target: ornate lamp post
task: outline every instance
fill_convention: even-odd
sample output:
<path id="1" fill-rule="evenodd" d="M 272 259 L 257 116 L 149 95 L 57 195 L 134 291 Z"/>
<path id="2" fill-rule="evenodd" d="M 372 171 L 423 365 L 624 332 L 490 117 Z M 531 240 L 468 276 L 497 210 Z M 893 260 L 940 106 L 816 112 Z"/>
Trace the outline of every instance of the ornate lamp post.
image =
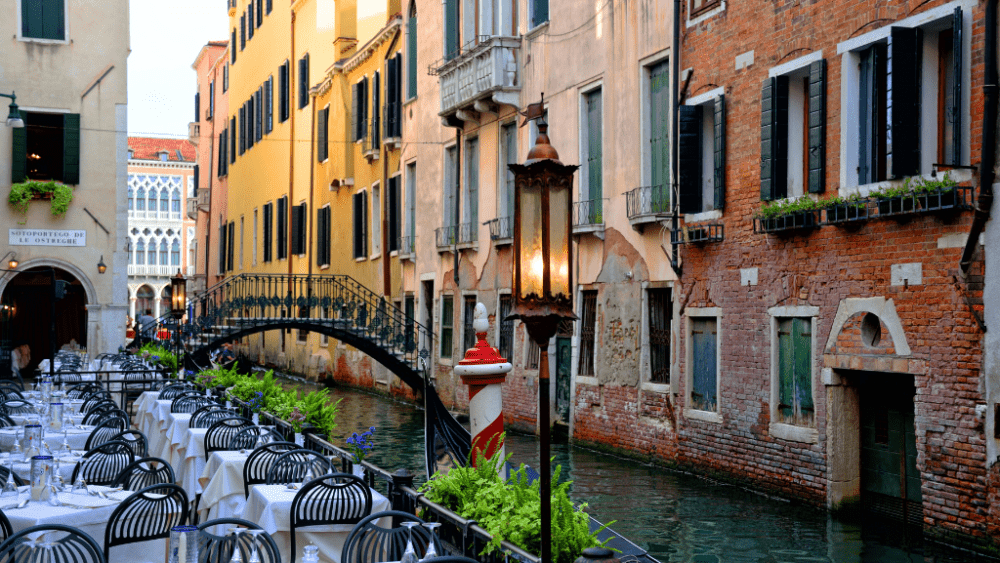
<path id="1" fill-rule="evenodd" d="M 529 337 L 539 346 L 539 428 L 541 516 L 541 562 L 551 563 L 550 406 L 548 343 L 562 320 L 576 318 L 572 305 L 572 277 L 571 228 L 573 172 L 579 167 L 561 163 L 547 136 L 547 123 L 539 118 L 536 144 L 531 148 L 523 165 L 508 164 L 515 177 L 514 232 L 514 300 L 512 313 L 508 318 L 519 319 L 525 324 Z"/>
<path id="2" fill-rule="evenodd" d="M 178 358 L 179 369 L 183 371 L 184 367 L 182 356 L 183 349 L 181 331 L 182 321 L 186 308 L 186 279 L 182 274 L 180 268 L 175 276 L 171 278 L 171 313 L 176 322 L 175 333 L 175 342 Z"/>

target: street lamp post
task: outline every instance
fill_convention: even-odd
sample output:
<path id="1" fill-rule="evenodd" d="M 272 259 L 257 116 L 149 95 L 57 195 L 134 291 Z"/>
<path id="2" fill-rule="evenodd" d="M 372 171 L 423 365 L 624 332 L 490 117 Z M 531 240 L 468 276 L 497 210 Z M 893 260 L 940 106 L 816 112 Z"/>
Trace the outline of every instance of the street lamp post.
<path id="1" fill-rule="evenodd" d="M 551 563 L 550 391 L 549 387 L 548 342 L 554 336 L 561 321 L 576 318 L 572 305 L 572 265 L 571 244 L 573 175 L 578 166 L 563 164 L 548 139 L 546 122 L 540 118 L 537 122 L 538 133 L 536 144 L 530 149 L 525 164 L 508 164 L 515 177 L 514 228 L 514 304 L 510 319 L 519 319 L 525 324 L 529 337 L 539 346 L 539 431 L 541 527 L 541 563 Z"/>
<path id="2" fill-rule="evenodd" d="M 24 128 L 24 122 L 16 103 L 16 96 L 13 92 L 10 94 L 6 94 L 0 93 L 0 97 L 5 97 L 10 99 L 9 110 L 8 116 L 6 120 L 6 125 L 12 128 Z"/>
<path id="3" fill-rule="evenodd" d="M 171 313 L 176 322 L 175 331 L 175 342 L 178 360 L 178 366 L 181 371 L 184 371 L 183 354 L 182 337 L 181 333 L 182 321 L 186 308 L 186 279 L 182 274 L 180 269 L 178 269 L 177 275 L 171 278 Z"/>

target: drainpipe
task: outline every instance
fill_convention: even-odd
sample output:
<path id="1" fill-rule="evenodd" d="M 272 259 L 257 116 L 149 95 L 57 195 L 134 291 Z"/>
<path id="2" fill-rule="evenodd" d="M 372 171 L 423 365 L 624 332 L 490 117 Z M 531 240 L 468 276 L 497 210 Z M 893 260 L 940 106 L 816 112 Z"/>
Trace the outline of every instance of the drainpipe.
<path id="1" fill-rule="evenodd" d="M 454 264 L 453 278 L 457 290 L 460 282 L 459 270 L 460 260 L 458 246 L 460 231 L 460 214 L 459 209 L 461 185 L 462 185 L 462 153 L 461 149 L 462 133 L 464 126 L 464 121 L 462 126 L 456 128 L 456 162 L 454 204 L 454 225 L 456 230 L 454 238 L 453 255 L 453 266 Z"/>
<path id="2" fill-rule="evenodd" d="M 984 95 L 983 126 L 979 182 L 979 192 L 971 228 L 960 262 L 960 275 L 965 278 L 972 263 L 972 257 L 980 235 L 990 217 L 990 212 L 994 197 L 992 187 L 995 177 L 995 162 L 998 90 L 997 79 L 997 0 L 988 0 L 985 12 L 985 38 L 984 57 L 985 71 L 983 91 Z"/>
<path id="3" fill-rule="evenodd" d="M 297 110 L 296 105 L 291 96 L 293 82 L 291 68 L 298 70 L 298 65 L 292 65 L 290 61 L 289 78 L 289 126 L 291 142 L 289 144 L 289 177 L 288 204 L 285 211 L 286 229 L 290 224 L 289 218 L 291 206 L 293 201 L 294 175 L 295 120 L 295 115 Z M 290 27 L 291 55 L 294 60 L 295 54 L 295 25 L 296 13 L 292 9 L 291 16 Z M 285 240 L 287 261 L 287 267 L 289 276 L 293 275 L 292 257 L 290 254 L 290 236 L 284 236 Z M 287 313 L 291 314 L 291 310 Z"/>
<path id="4" fill-rule="evenodd" d="M 672 206 L 673 211 L 671 219 L 671 235 L 679 230 L 679 145 L 678 141 L 679 131 L 679 89 L 678 85 L 680 78 L 679 62 L 680 48 L 680 30 L 681 0 L 674 0 L 673 23 L 673 34 L 671 50 L 671 84 L 673 104 L 672 120 L 671 153 L 673 157 Z M 673 244 L 671 239 L 670 265 L 678 280 L 681 276 L 681 267 L 679 261 L 679 245 Z"/>
<path id="5" fill-rule="evenodd" d="M 307 239 L 308 251 L 307 249 L 308 273 L 311 277 L 313 271 L 313 230 L 315 227 L 315 222 L 309 220 L 308 214 L 304 219 L 310 227 Z M 309 202 L 308 213 L 315 213 L 314 203 L 315 187 L 314 181 L 316 157 L 315 159 L 311 153 L 310 158 L 310 179 Z M 317 147 L 317 133 L 316 128 L 318 123 L 316 105 L 316 96 L 312 96 L 312 125 L 311 142 L 310 147 Z"/>

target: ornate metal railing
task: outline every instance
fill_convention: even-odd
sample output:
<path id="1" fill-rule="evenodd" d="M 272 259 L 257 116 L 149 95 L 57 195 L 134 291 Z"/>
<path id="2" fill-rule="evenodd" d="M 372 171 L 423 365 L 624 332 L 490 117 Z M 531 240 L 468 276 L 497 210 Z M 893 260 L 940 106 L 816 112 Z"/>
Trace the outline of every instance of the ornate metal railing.
<path id="1" fill-rule="evenodd" d="M 670 197 L 670 187 L 665 185 L 639 187 L 627 192 L 627 214 L 630 219 L 646 216 L 671 214 Z"/>
<path id="2" fill-rule="evenodd" d="M 399 238 L 399 247 L 398 254 L 400 258 L 410 257 L 414 254 L 415 248 L 415 237 L 409 236 L 403 236 Z"/>
<path id="3" fill-rule="evenodd" d="M 573 204 L 573 227 L 601 225 L 604 224 L 603 212 L 604 204 L 604 199 L 587 200 L 580 201 Z"/>
<path id="4" fill-rule="evenodd" d="M 474 223 L 462 223 L 458 225 L 450 225 L 439 228 L 435 230 L 435 235 L 436 245 L 439 250 L 445 250 L 454 245 L 463 245 L 472 244 L 478 241 L 478 225 Z"/>
<path id="5" fill-rule="evenodd" d="M 513 236 L 513 218 L 509 216 L 504 217 L 499 217 L 486 222 L 484 224 L 489 226 L 491 240 L 496 241 L 510 240 Z"/>

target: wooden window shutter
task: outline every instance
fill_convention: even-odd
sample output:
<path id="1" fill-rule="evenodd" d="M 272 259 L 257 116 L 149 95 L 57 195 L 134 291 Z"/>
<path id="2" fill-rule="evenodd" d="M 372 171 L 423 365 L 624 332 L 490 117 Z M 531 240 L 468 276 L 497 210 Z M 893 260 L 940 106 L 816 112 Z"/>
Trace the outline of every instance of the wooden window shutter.
<path id="1" fill-rule="evenodd" d="M 298 206 L 299 223 L 296 232 L 296 236 L 298 240 L 299 254 L 305 254 L 307 249 L 306 238 L 308 214 L 307 213 L 308 209 L 306 203 L 303 203 Z"/>
<path id="2" fill-rule="evenodd" d="M 369 251 L 368 242 L 369 233 L 368 232 L 368 198 L 366 192 L 361 192 L 361 209 L 362 219 L 361 223 L 362 235 L 362 256 L 367 255 Z"/>
<path id="3" fill-rule="evenodd" d="M 194 193 L 197 197 L 197 192 L 199 188 L 200 182 L 200 167 L 197 163 L 193 169 L 193 175 Z"/>
<path id="4" fill-rule="evenodd" d="M 952 120 L 954 133 L 952 141 L 952 150 L 953 160 L 951 164 L 960 165 L 962 161 L 961 151 L 962 145 L 962 83 L 963 53 L 962 29 L 963 13 L 961 7 L 956 7 L 953 13 L 952 29 L 953 33 L 952 37 L 953 45 L 952 49 L 954 80 L 952 115 L 946 117 Z"/>
<path id="5" fill-rule="evenodd" d="M 325 228 L 324 209 L 318 209 L 316 212 L 316 222 L 317 244 L 316 263 L 319 267 L 325 264 L 323 259 L 325 250 L 324 245 L 323 233 Z"/>
<path id="6" fill-rule="evenodd" d="M 253 96 L 252 94 L 245 104 L 246 108 L 246 115 L 247 133 L 246 137 L 247 151 L 254 146 L 254 111 Z"/>
<path id="7" fill-rule="evenodd" d="M 356 141 L 360 139 L 359 130 L 359 125 L 360 117 L 359 113 L 360 109 L 359 104 L 359 89 L 360 83 L 352 84 L 351 119 L 352 140 Z"/>
<path id="8" fill-rule="evenodd" d="M 236 32 L 236 28 L 234 27 L 231 34 L 231 40 L 229 45 L 230 51 L 230 64 L 235 64 L 236 60 L 237 53 L 236 46 L 236 38 L 237 40 Z"/>
<path id="9" fill-rule="evenodd" d="M 63 119 L 63 183 L 70 185 L 78 185 L 80 182 L 80 152 L 81 144 L 80 137 L 81 123 L 80 114 L 64 114 Z"/>
<path id="10" fill-rule="evenodd" d="M 761 199 L 765 201 L 787 197 L 787 133 L 788 77 L 780 76 L 765 80 L 762 92 L 761 135 Z"/>
<path id="11" fill-rule="evenodd" d="M 254 35 L 255 25 L 255 21 L 254 0 L 250 0 L 248 5 L 247 16 L 247 36 L 248 40 L 252 39 Z"/>
<path id="12" fill-rule="evenodd" d="M 246 15 L 244 11 L 240 18 L 240 49 L 241 51 L 245 49 L 246 39 Z"/>
<path id="13" fill-rule="evenodd" d="M 274 103 L 273 96 L 273 76 L 269 76 L 268 80 L 266 83 L 265 95 L 266 101 L 266 132 L 269 133 L 273 131 L 273 107 Z"/>
<path id="14" fill-rule="evenodd" d="M 327 139 L 328 131 L 328 109 L 323 109 L 318 112 L 317 121 L 317 159 L 320 163 L 327 159 L 328 153 L 328 143 Z"/>
<path id="15" fill-rule="evenodd" d="M 234 116 L 230 118 L 230 126 L 228 135 L 230 144 L 229 153 L 230 164 L 235 163 L 237 154 L 237 132 L 236 117 Z"/>
<path id="16" fill-rule="evenodd" d="M 389 235 L 388 248 L 390 252 L 399 250 L 399 238 L 401 235 L 401 210 L 400 187 L 400 177 L 397 176 L 389 179 L 388 208 L 389 222 L 388 237 Z"/>
<path id="17" fill-rule="evenodd" d="M 919 174 L 920 162 L 920 111 L 922 34 L 920 29 L 911 28 L 891 27 L 889 40 L 888 85 L 890 123 L 891 133 L 888 137 L 886 150 L 889 161 L 888 168 L 893 179 Z"/>
<path id="18" fill-rule="evenodd" d="M 200 93 L 196 93 L 194 99 L 194 111 L 195 117 L 194 122 L 200 122 Z"/>
<path id="19" fill-rule="evenodd" d="M 397 53 L 395 60 L 395 81 L 394 98 L 393 121 L 394 125 L 393 134 L 394 137 L 401 137 L 402 93 L 402 74 L 403 62 L 401 53 Z"/>
<path id="20" fill-rule="evenodd" d="M 290 229 L 291 237 L 291 255 L 297 255 L 302 254 L 302 247 L 299 235 L 301 225 L 300 206 L 295 206 L 292 208 Z"/>
<path id="21" fill-rule="evenodd" d="M 235 260 L 234 262 L 235 232 L 235 222 L 230 222 L 228 226 L 228 234 L 227 257 L 227 270 L 230 271 L 234 269 Z"/>
<path id="22" fill-rule="evenodd" d="M 395 57 L 386 60 L 386 87 L 384 121 L 383 119 L 384 137 L 388 138 L 393 137 L 393 122 L 393 114 L 396 103 L 396 95 L 395 91 L 396 85 L 396 73 L 395 71 L 396 61 Z"/>
<path id="23" fill-rule="evenodd" d="M 307 52 L 299 62 L 299 78 L 298 83 L 299 87 L 298 100 L 299 102 L 298 107 L 301 109 L 308 105 L 309 95 L 309 55 Z"/>
<path id="24" fill-rule="evenodd" d="M 363 218 L 362 209 L 363 193 L 354 194 L 353 208 L 353 217 L 354 223 L 353 227 L 354 237 L 354 258 L 358 258 L 363 257 L 364 252 L 362 247 L 363 231 Z"/>
<path id="25" fill-rule="evenodd" d="M 219 273 L 223 275 L 226 270 L 227 246 L 227 225 L 220 225 L 219 245 Z"/>
<path id="26" fill-rule="evenodd" d="M 11 129 L 12 137 L 11 174 L 11 184 L 23 182 L 26 178 L 27 144 L 27 129 L 23 127 Z M 21 115 L 22 119 L 26 119 L 25 115 L 22 111 Z"/>
<path id="27" fill-rule="evenodd" d="M 266 203 L 263 208 L 263 238 L 262 242 L 263 246 L 263 258 L 264 262 L 270 262 L 272 259 L 273 208 L 271 203 Z"/>
<path id="28" fill-rule="evenodd" d="M 255 115 L 256 119 L 255 126 L 255 137 L 258 142 L 262 139 L 263 135 L 263 86 L 261 86 L 256 93 L 254 102 L 255 104 Z"/>
<path id="29" fill-rule="evenodd" d="M 263 0 L 256 0 L 256 23 L 257 27 L 261 27 L 263 16 Z"/>
<path id="30" fill-rule="evenodd" d="M 381 83 L 380 73 L 376 72 L 373 76 L 372 83 L 371 127 L 372 143 L 372 148 L 378 149 L 380 142 L 381 131 L 380 128 L 380 114 L 381 102 L 380 81 Z"/>
<path id="31" fill-rule="evenodd" d="M 534 27 L 549 20 L 549 5 L 548 0 L 533 0 L 533 18 L 532 23 Z"/>
<path id="32" fill-rule="evenodd" d="M 450 60 L 456 57 L 459 51 L 459 0 L 445 0 L 445 59 Z"/>
<path id="33" fill-rule="evenodd" d="M 825 188 L 825 153 L 826 109 L 826 59 L 821 59 L 810 64 L 808 83 L 809 108 L 808 125 L 809 152 L 808 159 L 808 193 L 822 193 Z"/>
<path id="34" fill-rule="evenodd" d="M 600 211 L 603 195 L 603 154 L 602 91 L 598 90 L 586 95 L 588 146 L 587 162 L 588 170 L 588 188 L 587 197 L 592 203 L 591 221 L 598 222 L 596 215 Z"/>
<path id="35" fill-rule="evenodd" d="M 726 124 L 725 95 L 720 95 L 715 100 L 714 107 L 713 140 L 714 157 L 713 162 L 714 186 L 714 197 L 713 208 L 722 211 L 725 205 L 726 148 Z"/>
<path id="36" fill-rule="evenodd" d="M 697 213 L 703 211 L 702 194 L 702 142 L 703 108 L 699 105 L 691 106 L 681 105 L 679 109 L 679 132 L 678 141 L 679 163 L 679 212 L 684 213 Z"/>
<path id="37" fill-rule="evenodd" d="M 407 62 L 408 98 L 414 98 L 417 94 L 417 15 L 411 15 L 408 21 L 407 46 Z"/>
<path id="38" fill-rule="evenodd" d="M 368 135 L 367 130 L 369 101 L 368 96 L 368 79 L 366 75 L 361 82 L 360 92 L 361 120 L 361 139 L 366 139 Z"/>
<path id="39" fill-rule="evenodd" d="M 221 178 L 222 174 L 224 157 L 224 150 L 226 143 L 224 137 L 224 132 L 219 134 L 218 143 L 219 149 L 217 153 L 217 176 Z"/>

